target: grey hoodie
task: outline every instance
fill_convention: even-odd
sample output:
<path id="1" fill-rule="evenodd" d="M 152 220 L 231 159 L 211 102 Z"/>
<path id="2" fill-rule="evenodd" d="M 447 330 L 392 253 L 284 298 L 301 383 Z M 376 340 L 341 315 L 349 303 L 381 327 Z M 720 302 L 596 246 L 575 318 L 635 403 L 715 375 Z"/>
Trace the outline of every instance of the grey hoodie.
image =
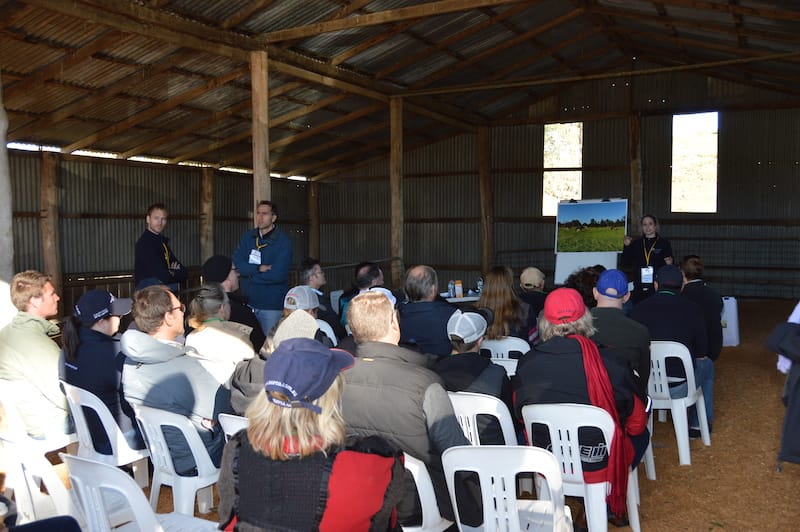
<path id="1" fill-rule="evenodd" d="M 216 421 L 220 412 L 230 412 L 230 392 L 220 385 L 217 381 L 201 364 L 199 359 L 185 355 L 193 349 L 174 342 L 162 342 L 140 331 L 128 330 L 122 335 L 121 348 L 127 359 L 124 366 L 122 379 L 125 398 L 132 404 L 140 404 L 180 414 L 189 417 L 203 440 L 215 465 L 219 464 L 224 438 L 218 424 L 212 432 L 202 427 L 201 423 L 204 418 Z M 176 440 L 176 446 L 169 443 L 176 469 L 180 472 L 190 471 L 195 466 L 190 456 L 186 457 L 186 445 Z"/>

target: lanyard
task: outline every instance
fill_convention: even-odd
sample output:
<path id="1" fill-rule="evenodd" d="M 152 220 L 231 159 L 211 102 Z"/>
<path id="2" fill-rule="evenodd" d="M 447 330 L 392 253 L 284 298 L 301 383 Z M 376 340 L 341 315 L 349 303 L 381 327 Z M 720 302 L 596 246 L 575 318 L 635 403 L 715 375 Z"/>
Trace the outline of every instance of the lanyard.
<path id="1" fill-rule="evenodd" d="M 259 251 L 263 248 L 267 247 L 269 243 L 268 241 L 263 244 L 259 244 L 260 237 L 258 234 L 255 238 L 255 244 L 256 250 L 260 250 Z"/>
<path id="2" fill-rule="evenodd" d="M 166 244 L 167 243 L 162 242 L 162 246 L 164 250 L 164 256 L 168 271 L 170 268 L 170 257 L 169 250 Z"/>
<path id="3" fill-rule="evenodd" d="M 650 267 L 650 258 L 653 250 L 659 238 L 658 236 L 657 236 L 649 250 L 647 250 L 646 245 L 646 238 L 642 238 L 644 254 L 646 261 L 646 265 Z"/>

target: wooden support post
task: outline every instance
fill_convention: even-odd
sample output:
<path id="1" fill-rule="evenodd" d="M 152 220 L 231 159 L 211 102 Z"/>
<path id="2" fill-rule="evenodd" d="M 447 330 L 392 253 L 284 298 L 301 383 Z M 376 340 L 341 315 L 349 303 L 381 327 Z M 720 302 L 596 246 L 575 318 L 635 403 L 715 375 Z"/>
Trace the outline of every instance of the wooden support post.
<path id="1" fill-rule="evenodd" d="M 202 169 L 200 193 L 200 225 L 199 229 L 200 243 L 201 263 L 203 263 L 214 254 L 214 168 L 206 167 Z"/>
<path id="2" fill-rule="evenodd" d="M 393 289 L 402 285 L 404 273 L 404 223 L 403 200 L 403 102 L 400 97 L 391 97 L 390 102 L 390 171 L 391 221 L 391 255 L 400 259 L 392 261 L 391 270 L 391 285 Z"/>
<path id="3" fill-rule="evenodd" d="M 308 228 L 309 226 L 308 239 L 308 256 L 320 260 L 320 233 L 319 210 L 319 192 L 320 184 L 317 182 L 309 182 L 307 189 Z"/>
<path id="4" fill-rule="evenodd" d="M 255 220 L 255 206 L 260 200 L 271 200 L 270 162 L 269 149 L 268 64 L 268 55 L 266 51 L 255 51 L 250 53 L 251 74 L 252 124 L 253 174 L 253 216 Z"/>
<path id="5" fill-rule="evenodd" d="M 638 223 L 643 213 L 643 190 L 641 156 L 641 117 L 635 114 L 631 114 L 628 119 L 629 129 L 629 149 L 630 171 L 630 194 L 628 234 L 638 234 Z"/>
<path id="6" fill-rule="evenodd" d="M 0 255 L 0 281 L 8 283 L 14 275 L 13 214 L 12 191 L 7 146 L 8 117 L 3 104 L 2 77 L 0 77 L 0 247 L 3 251 Z M 2 296 L 8 292 L 7 284 L 0 283 L 2 287 Z"/>
<path id="7" fill-rule="evenodd" d="M 494 263 L 493 226 L 493 200 L 491 170 L 491 155 L 490 132 L 488 127 L 483 126 L 478 129 L 478 148 L 480 191 L 481 225 L 481 269 L 483 276 L 490 270 Z"/>
<path id="8" fill-rule="evenodd" d="M 40 181 L 40 227 L 43 262 L 43 272 L 51 276 L 53 285 L 57 293 L 61 293 L 62 283 L 62 268 L 59 237 L 59 208 L 60 200 L 58 186 L 58 171 L 60 158 L 57 154 L 49 152 L 43 152 L 42 157 Z M 61 309 L 66 312 L 70 309 Z"/>

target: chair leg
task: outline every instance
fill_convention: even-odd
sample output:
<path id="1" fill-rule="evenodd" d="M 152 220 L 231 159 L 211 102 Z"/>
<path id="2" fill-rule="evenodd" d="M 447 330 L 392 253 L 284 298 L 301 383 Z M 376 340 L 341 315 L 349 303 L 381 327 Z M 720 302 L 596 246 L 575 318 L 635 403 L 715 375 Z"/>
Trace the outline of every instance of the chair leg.
<path id="1" fill-rule="evenodd" d="M 584 503 L 587 525 L 589 532 L 607 532 L 608 528 L 608 513 L 606 501 L 606 493 L 607 483 L 603 482 L 599 483 L 585 484 L 585 492 Z"/>
<path id="2" fill-rule="evenodd" d="M 145 488 L 149 485 L 149 481 L 148 458 L 143 458 L 132 463 L 133 476 L 139 487 Z"/>
<path id="3" fill-rule="evenodd" d="M 662 409 L 660 410 L 658 410 L 658 412 L 659 422 L 664 423 L 666 422 L 666 410 Z"/>
<path id="4" fill-rule="evenodd" d="M 635 532 L 641 532 L 640 523 L 639 511 L 638 507 L 640 498 L 639 495 L 638 474 L 636 468 L 630 471 L 628 480 L 627 493 L 627 502 L 628 518 L 631 529 Z"/>
<path id="5" fill-rule="evenodd" d="M 153 509 L 154 513 L 157 509 L 160 492 L 161 485 L 161 481 L 160 477 L 156 471 L 153 477 L 153 481 L 150 490 L 150 504 Z"/>
<path id="6" fill-rule="evenodd" d="M 646 476 L 649 480 L 656 480 L 656 471 L 654 459 L 653 446 L 652 440 L 653 434 L 653 420 L 651 414 L 648 419 L 648 429 L 650 433 L 650 440 L 644 455 L 644 459 Z"/>
<path id="7" fill-rule="evenodd" d="M 681 401 L 673 401 L 671 411 L 678 449 L 679 459 L 680 465 L 691 465 L 691 455 L 689 442 L 688 419 L 685 403 Z"/>
<path id="8" fill-rule="evenodd" d="M 211 485 L 198 489 L 196 496 L 197 498 L 198 512 L 201 514 L 208 514 L 213 507 L 213 490 Z"/>
<path id="9" fill-rule="evenodd" d="M 195 490 L 194 485 L 190 483 L 182 482 L 181 479 L 175 479 L 172 489 L 174 511 L 181 514 L 192 516 L 194 515 L 195 503 Z"/>
<path id="10" fill-rule="evenodd" d="M 698 389 L 698 394 L 695 405 L 697 410 L 698 420 L 700 425 L 701 437 L 705 446 L 711 446 L 710 435 L 704 398 L 702 390 Z"/>

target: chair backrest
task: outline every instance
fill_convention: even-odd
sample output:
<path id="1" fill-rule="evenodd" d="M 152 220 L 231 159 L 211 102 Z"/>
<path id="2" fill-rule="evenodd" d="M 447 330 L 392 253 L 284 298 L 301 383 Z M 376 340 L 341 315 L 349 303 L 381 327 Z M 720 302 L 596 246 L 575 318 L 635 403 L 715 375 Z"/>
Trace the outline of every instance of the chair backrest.
<path id="1" fill-rule="evenodd" d="M 499 423 L 506 445 L 515 445 L 517 441 L 513 420 L 506 404 L 495 397 L 485 394 L 465 392 L 447 392 L 453 406 L 454 412 L 465 435 L 472 445 L 481 445 L 479 432 L 478 415 L 488 415 L 494 417 Z"/>
<path id="2" fill-rule="evenodd" d="M 509 336 L 494 340 L 484 339 L 481 345 L 481 352 L 487 349 L 491 354 L 491 358 L 519 359 L 525 354 L 530 351 L 531 347 L 526 340 L 519 338 Z"/>
<path id="3" fill-rule="evenodd" d="M 330 292 L 329 297 L 330 295 L 331 306 L 332 308 L 338 315 L 339 311 L 339 301 L 345 290 L 336 290 Z"/>
<path id="4" fill-rule="evenodd" d="M 219 422 L 225 436 L 226 442 L 235 434 L 241 430 L 246 429 L 249 425 L 249 420 L 245 417 L 231 414 L 221 413 L 219 416 Z"/>
<path id="5" fill-rule="evenodd" d="M 6 453 L 7 483 L 13 489 L 18 511 L 17 525 L 58 515 L 72 515 L 82 524 L 83 517 L 71 493 L 64 485 L 52 465 L 38 449 L 30 446 L 27 435 L 20 441 L 13 435 L 1 434 L 0 442 Z M 42 490 L 43 483 L 47 490 Z"/>
<path id="6" fill-rule="evenodd" d="M 131 404 L 134 410 L 147 444 L 154 467 L 166 474 L 174 477 L 178 476 L 176 472 L 167 442 L 162 427 L 173 427 L 180 430 L 191 450 L 197 469 L 198 476 L 203 477 L 212 475 L 219 470 L 212 463 L 207 450 L 195 428 L 187 417 L 179 414 L 137 404 Z"/>
<path id="7" fill-rule="evenodd" d="M 493 358 L 492 363 L 502 366 L 506 371 L 506 373 L 509 378 L 513 377 L 516 373 L 518 363 L 520 359 L 504 358 Z"/>
<path id="8" fill-rule="evenodd" d="M 64 454 L 60 454 L 61 458 L 68 466 L 73 489 L 77 491 L 81 506 L 88 525 L 87 529 L 93 532 L 105 532 L 113 530 L 109 518 L 113 511 L 108 502 L 110 493 L 117 493 L 127 502 L 140 531 L 163 531 L 142 490 L 137 486 L 136 482 L 123 471 L 113 466 L 88 459 Z"/>
<path id="9" fill-rule="evenodd" d="M 590 405 L 561 403 L 562 404 L 545 404 L 527 405 L 522 408 L 522 412 L 525 428 L 532 439 L 534 423 L 546 426 L 550 436 L 551 446 L 550 450 L 560 464 L 561 474 L 565 484 L 584 484 L 581 456 L 582 447 L 578 437 L 580 427 L 596 427 L 603 432 L 606 445 L 605 452 L 609 451 L 613 443 L 614 421 L 606 411 L 598 407 Z"/>
<path id="10" fill-rule="evenodd" d="M 105 462 L 109 459 L 109 455 L 102 454 L 95 449 L 94 444 L 84 410 L 86 408 L 93 410 L 99 419 L 110 443 L 113 457 L 118 465 L 127 464 L 150 454 L 145 450 L 138 450 L 131 448 L 113 416 L 106 405 L 94 394 L 87 390 L 69 384 L 61 381 L 74 422 L 80 445 L 78 451 L 78 456 Z"/>
<path id="11" fill-rule="evenodd" d="M 405 467 L 412 475 L 416 485 L 422 512 L 422 524 L 418 527 L 410 527 L 404 526 L 402 529 L 408 532 L 434 532 L 447 529 L 452 523 L 441 517 L 435 495 L 433 484 L 426 466 L 422 461 L 404 452 L 404 463 Z"/>
<path id="12" fill-rule="evenodd" d="M 521 473 L 538 473 L 544 476 L 550 493 L 547 499 L 551 502 L 553 530 L 572 530 L 565 512 L 562 479 L 557 461 L 553 454 L 543 449 L 525 446 L 491 446 L 485 447 L 457 446 L 447 449 L 442 456 L 442 460 L 451 500 L 456 501 L 455 482 L 455 475 L 457 471 L 476 472 L 479 478 L 483 510 L 483 530 L 491 530 L 501 532 L 513 532 L 522 530 L 516 496 L 517 484 L 517 475 Z M 454 503 L 454 510 L 458 519 L 458 507 Z"/>
<path id="13" fill-rule="evenodd" d="M 673 381 L 682 381 L 682 378 L 671 377 L 667 375 L 667 359 L 675 358 L 680 360 L 684 369 L 688 393 L 692 393 L 697 387 L 695 381 L 692 357 L 687 347 L 681 343 L 670 341 L 651 341 L 650 347 L 651 357 L 651 372 L 648 384 L 648 393 L 653 400 L 671 400 L 669 383 Z"/>

